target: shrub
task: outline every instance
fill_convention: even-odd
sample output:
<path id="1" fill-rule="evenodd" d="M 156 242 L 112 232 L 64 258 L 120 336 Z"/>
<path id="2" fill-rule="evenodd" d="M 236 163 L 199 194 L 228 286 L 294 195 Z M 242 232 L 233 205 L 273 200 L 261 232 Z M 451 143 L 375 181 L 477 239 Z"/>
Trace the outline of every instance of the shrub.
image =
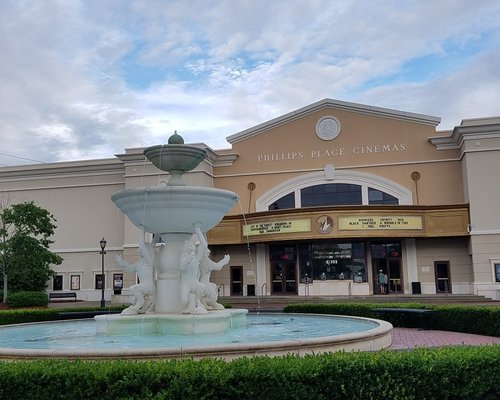
<path id="1" fill-rule="evenodd" d="M 454 331 L 500 337 L 500 307 L 490 306 L 457 305 L 449 306 L 428 305 L 408 303 L 401 304 L 389 303 L 384 304 L 376 303 L 330 303 L 328 304 L 292 304 L 285 307 L 283 312 L 314 313 L 359 316 L 363 317 L 383 319 L 398 327 L 420 327 L 420 315 L 396 314 L 380 314 L 374 310 L 378 308 L 409 308 L 430 309 L 435 313 L 425 314 L 425 327 L 429 329 Z"/>
<path id="2" fill-rule="evenodd" d="M 433 329 L 447 330 L 500 337 L 500 307 L 488 306 L 461 306 L 449 305 L 443 306 L 435 307 L 436 313 L 430 315 L 429 322 Z"/>
<path id="3" fill-rule="evenodd" d="M 50 321 L 72 318 L 72 314 L 80 312 L 91 315 L 92 311 L 103 312 L 103 308 L 80 307 L 82 308 L 58 308 L 36 309 L 24 309 L 6 310 L 0 311 L 0 325 L 4 325 L 24 323 Z M 114 307 L 107 307 L 104 311 L 115 312 L 123 311 L 124 306 L 118 306 Z M 80 318 L 84 318 L 81 315 Z"/>
<path id="4" fill-rule="evenodd" d="M 18 291 L 20 292 L 9 293 L 7 301 L 8 305 L 13 308 L 26 307 L 30 307 L 47 306 L 49 301 L 48 296 L 46 292 L 32 291 Z"/>
<path id="5" fill-rule="evenodd" d="M 301 357 L 289 356 L 272 358 L 266 357 L 243 358 L 230 361 L 216 359 L 155 361 L 64 361 L 48 360 L 28 362 L 24 361 L 0 363 L 0 398 L 13 399 L 35 398 L 41 400 L 104 398 L 109 399 L 278 399 L 422 399 L 459 399 L 484 400 L 497 398 L 500 393 L 500 362 L 500 346 L 479 346 L 432 349 L 418 349 L 407 352 L 388 351 L 349 353 L 333 353 Z"/>

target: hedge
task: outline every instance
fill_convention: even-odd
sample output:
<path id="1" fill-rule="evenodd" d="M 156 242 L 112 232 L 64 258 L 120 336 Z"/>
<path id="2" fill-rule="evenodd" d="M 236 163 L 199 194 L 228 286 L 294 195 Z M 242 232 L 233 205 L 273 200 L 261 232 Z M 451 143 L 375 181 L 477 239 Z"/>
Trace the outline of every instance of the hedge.
<path id="1" fill-rule="evenodd" d="M 0 311 L 0 325 L 4 325 L 24 323 L 35 322 L 51 321 L 65 319 L 71 319 L 71 316 L 64 316 L 64 314 L 69 315 L 77 313 L 90 313 L 93 311 L 99 312 L 104 310 L 112 313 L 123 310 L 124 306 L 112 306 L 114 307 L 98 308 L 81 307 L 63 308 L 31 309 L 26 309 L 4 310 Z"/>
<path id="2" fill-rule="evenodd" d="M 110 399 L 280 399 L 363 399 L 479 399 L 483 400 L 497 399 L 500 394 L 500 346 L 491 346 L 418 349 L 407 352 L 383 351 L 378 352 L 336 353 L 298 357 L 292 356 L 272 358 L 266 357 L 244 358 L 228 362 L 219 359 L 154 361 L 58 361 L 52 360 L 25 362 L 0 362 L 0 398 L 17 399 L 35 398 L 41 400 L 105 398 Z"/>
<path id="3" fill-rule="evenodd" d="M 8 293 L 7 304 L 11 307 L 15 308 L 24 307 L 44 307 L 48 305 L 49 301 L 48 294 L 44 291 L 19 291 L 19 292 Z"/>
<path id="4" fill-rule="evenodd" d="M 417 303 L 333 303 L 327 304 L 306 303 L 286 305 L 284 312 L 348 315 L 381 319 L 381 315 L 374 310 L 378 308 L 385 308 L 390 307 L 432 309 L 434 313 L 426 314 L 425 326 L 429 329 L 454 331 L 500 337 L 500 307 L 492 306 L 479 306 L 467 305 L 463 306 L 453 305 L 425 305 Z M 80 308 L 65 308 L 4 310 L 0 312 L 0 325 L 57 320 L 63 319 L 62 314 L 68 314 L 78 312 L 102 311 L 102 308 L 94 308 L 82 307 Z M 418 316 L 408 316 L 392 314 L 384 314 L 383 318 L 397 327 L 419 327 Z M 122 310 L 124 306 L 106 307 L 111 312 L 116 312 Z"/>
<path id="5" fill-rule="evenodd" d="M 500 337 L 500 307 L 494 306 L 454 305 L 427 305 L 416 303 L 333 303 L 327 304 L 291 304 L 283 308 L 285 312 L 307 313 L 347 315 L 383 319 L 398 327 L 418 327 L 420 315 L 385 314 L 381 315 L 374 309 L 381 308 L 413 308 L 434 310 L 434 313 L 425 314 L 425 325 L 427 329 L 454 331 Z"/>

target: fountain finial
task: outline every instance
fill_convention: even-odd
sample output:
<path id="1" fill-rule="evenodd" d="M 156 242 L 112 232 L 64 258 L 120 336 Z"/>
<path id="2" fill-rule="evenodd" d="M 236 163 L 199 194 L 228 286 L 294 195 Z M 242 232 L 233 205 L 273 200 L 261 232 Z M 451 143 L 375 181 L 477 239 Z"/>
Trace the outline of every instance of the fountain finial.
<path id="1" fill-rule="evenodd" d="M 184 144 L 184 140 L 177 132 L 177 130 L 175 130 L 173 135 L 168 139 L 168 144 Z"/>

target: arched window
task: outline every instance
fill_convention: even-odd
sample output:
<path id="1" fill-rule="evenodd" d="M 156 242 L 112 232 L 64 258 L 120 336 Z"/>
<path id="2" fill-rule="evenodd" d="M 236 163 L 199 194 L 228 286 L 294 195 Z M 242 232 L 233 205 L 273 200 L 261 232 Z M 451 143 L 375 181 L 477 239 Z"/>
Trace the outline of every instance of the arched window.
<path id="1" fill-rule="evenodd" d="M 331 166 L 325 166 L 325 170 L 299 176 L 283 182 L 262 195 L 256 202 L 256 211 L 306 207 L 326 205 L 403 205 L 414 204 L 411 190 L 399 184 L 382 177 L 367 173 L 345 170 L 336 170 Z"/>

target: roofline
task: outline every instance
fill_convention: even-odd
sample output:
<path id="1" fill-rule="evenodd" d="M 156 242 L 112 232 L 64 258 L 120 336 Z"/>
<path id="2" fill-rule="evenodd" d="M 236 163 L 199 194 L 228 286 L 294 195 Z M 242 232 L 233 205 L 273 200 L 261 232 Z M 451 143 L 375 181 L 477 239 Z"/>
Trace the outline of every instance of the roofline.
<path id="1" fill-rule="evenodd" d="M 500 137 L 500 117 L 490 117 L 486 118 L 479 118 L 462 120 L 461 125 L 455 127 L 451 133 L 445 136 L 429 137 L 428 141 L 434 145 L 438 150 L 457 149 L 461 148 L 465 140 L 475 140 L 496 138 Z"/>
<path id="2" fill-rule="evenodd" d="M 234 134 L 225 138 L 231 144 L 233 144 L 251 137 L 285 123 L 290 122 L 311 113 L 316 112 L 329 107 L 369 115 L 374 115 L 399 120 L 427 125 L 436 126 L 440 123 L 441 119 L 440 117 L 426 115 L 361 104 L 331 99 L 327 98 L 283 115 Z"/>

